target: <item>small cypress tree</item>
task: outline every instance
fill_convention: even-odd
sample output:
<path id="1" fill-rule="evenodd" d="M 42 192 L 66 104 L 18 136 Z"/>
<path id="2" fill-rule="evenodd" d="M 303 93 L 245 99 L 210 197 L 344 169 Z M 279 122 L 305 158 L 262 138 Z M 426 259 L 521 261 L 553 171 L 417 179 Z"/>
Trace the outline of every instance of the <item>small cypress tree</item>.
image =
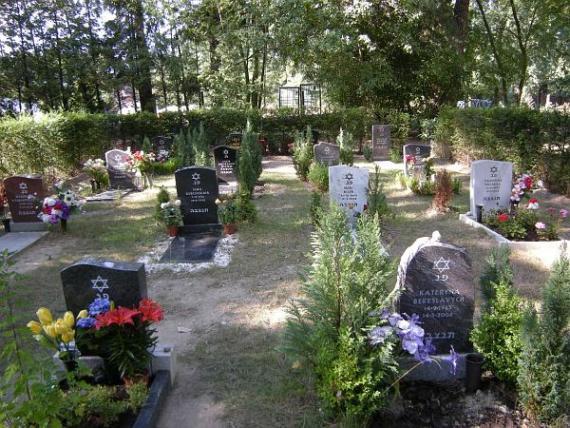
<path id="1" fill-rule="evenodd" d="M 340 150 L 340 163 L 346 165 L 353 165 L 354 153 L 353 154 L 354 147 L 354 140 L 352 134 L 348 132 L 346 132 L 341 128 L 336 140 L 339 146 Z"/>
<path id="2" fill-rule="evenodd" d="M 312 135 L 311 127 L 308 125 L 304 136 L 302 132 L 298 133 L 295 139 L 293 151 L 293 163 L 299 178 L 304 181 L 307 181 L 310 166 L 313 160 L 313 146 L 311 137 Z"/>
<path id="3" fill-rule="evenodd" d="M 143 139 L 142 150 L 144 153 L 148 153 L 152 151 L 152 146 L 150 140 L 146 135 Z"/>
<path id="4" fill-rule="evenodd" d="M 194 165 L 212 167 L 212 160 L 209 151 L 209 144 L 205 130 L 202 122 L 201 121 L 197 129 L 195 127 L 189 135 L 190 139 L 190 143 L 194 160 Z"/>
<path id="5" fill-rule="evenodd" d="M 570 263 L 566 256 L 562 256 L 558 262 L 553 266 L 549 280 L 543 292 L 543 301 L 540 315 L 534 307 L 529 305 L 525 311 L 522 331 L 523 349 L 519 364 L 519 397 L 524 408 L 531 417 L 552 426 L 567 426 L 570 422 Z"/>

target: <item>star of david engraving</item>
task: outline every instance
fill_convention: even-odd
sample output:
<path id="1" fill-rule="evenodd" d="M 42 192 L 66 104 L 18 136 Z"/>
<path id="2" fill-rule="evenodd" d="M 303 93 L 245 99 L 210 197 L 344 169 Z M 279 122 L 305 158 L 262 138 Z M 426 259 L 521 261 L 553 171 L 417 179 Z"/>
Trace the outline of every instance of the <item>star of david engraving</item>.
<path id="1" fill-rule="evenodd" d="M 193 173 L 191 179 L 192 177 L 192 180 L 196 181 L 200 180 L 200 174 L 198 173 Z"/>
<path id="2" fill-rule="evenodd" d="M 91 281 L 92 285 L 92 289 L 97 290 L 97 296 L 101 298 L 108 298 L 108 294 L 104 294 L 103 291 L 109 288 L 109 285 L 107 284 L 108 280 L 107 279 L 103 279 L 99 274 L 96 279 L 92 280 Z"/>
<path id="3" fill-rule="evenodd" d="M 229 152 L 227 149 L 224 149 L 223 152 L 223 154 L 227 156 Z"/>
<path id="4" fill-rule="evenodd" d="M 447 259 L 447 260 L 442 257 L 441 257 L 436 261 L 434 261 L 433 269 L 438 271 L 440 274 L 447 270 L 451 269 L 450 268 L 449 263 L 450 265 L 450 259 Z"/>
<path id="5" fill-rule="evenodd" d="M 345 175 L 345 179 L 348 180 L 353 180 L 353 174 L 351 173 L 349 173 Z"/>
<path id="6" fill-rule="evenodd" d="M 122 156 L 121 155 L 117 153 L 117 154 L 114 155 L 113 158 L 116 162 L 120 162 L 122 160 Z"/>
<path id="7" fill-rule="evenodd" d="M 498 169 L 496 166 L 493 166 L 490 168 L 490 172 L 494 174 L 495 173 L 499 170 Z"/>
<path id="8" fill-rule="evenodd" d="M 19 188 L 22 190 L 27 190 L 28 188 L 27 184 L 25 182 L 21 182 L 19 185 Z"/>
<path id="9" fill-rule="evenodd" d="M 330 149 L 329 147 L 325 147 L 324 152 L 325 154 L 329 154 L 330 153 Z"/>

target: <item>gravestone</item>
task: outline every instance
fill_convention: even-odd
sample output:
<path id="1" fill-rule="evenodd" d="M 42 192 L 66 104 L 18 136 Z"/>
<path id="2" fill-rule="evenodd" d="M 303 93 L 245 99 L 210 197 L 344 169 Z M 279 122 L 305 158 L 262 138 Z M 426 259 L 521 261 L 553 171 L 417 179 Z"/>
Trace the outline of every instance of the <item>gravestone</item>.
<path id="1" fill-rule="evenodd" d="M 157 160 L 162 161 L 160 160 L 165 160 L 169 158 L 171 153 L 173 144 L 173 140 L 171 137 L 163 136 L 157 136 L 152 139 L 152 148 L 156 156 Z"/>
<path id="2" fill-rule="evenodd" d="M 470 208 L 472 217 L 476 215 L 476 205 L 483 205 L 483 213 L 489 210 L 510 209 L 510 199 L 512 188 L 512 174 L 513 166 L 511 162 L 506 162 L 490 160 L 481 160 L 473 162 L 471 166 L 470 187 Z"/>
<path id="3" fill-rule="evenodd" d="M 425 160 L 431 156 L 431 146 L 423 144 L 405 144 L 403 150 L 404 171 L 406 175 L 412 175 L 414 171 L 408 169 L 408 163 L 405 159 L 409 156 L 413 156 L 414 162 L 413 169 L 417 171 L 423 170 Z"/>
<path id="4" fill-rule="evenodd" d="M 236 181 L 236 174 L 237 150 L 232 148 L 228 146 L 216 146 L 213 150 L 216 168 L 216 170 L 218 177 L 225 181 Z"/>
<path id="5" fill-rule="evenodd" d="M 13 176 L 4 180 L 5 191 L 12 219 L 14 223 L 42 223 L 38 216 L 40 212 L 45 194 L 42 177 L 32 176 Z"/>
<path id="6" fill-rule="evenodd" d="M 471 352 L 472 348 L 469 339 L 470 332 L 473 327 L 474 297 L 473 275 L 470 258 L 465 250 L 448 243 L 441 242 L 439 232 L 435 232 L 431 238 L 419 238 L 403 253 L 398 270 L 397 287 L 401 292 L 398 304 L 400 313 L 410 315 L 417 314 L 420 318 L 426 337 L 431 337 L 437 354 L 448 354 L 452 345 L 457 353 Z"/>
<path id="7" fill-rule="evenodd" d="M 194 166 L 180 169 L 175 172 L 175 178 L 178 197 L 181 202 L 181 209 L 183 217 L 183 222 L 185 226 L 218 224 L 217 206 L 215 202 L 219 195 L 218 183 L 215 169 L 204 167 L 198 167 Z"/>
<path id="8" fill-rule="evenodd" d="M 340 155 L 340 148 L 338 145 L 322 142 L 313 146 L 314 154 L 314 159 L 318 162 L 330 166 L 336 165 L 339 163 Z"/>
<path id="9" fill-rule="evenodd" d="M 369 174 L 367 169 L 342 165 L 329 167 L 329 189 L 330 199 L 341 207 L 347 215 L 348 220 L 351 225 L 354 225 L 358 217 L 363 211 L 367 202 L 368 186 Z"/>
<path id="10" fill-rule="evenodd" d="M 113 149 L 105 153 L 105 159 L 108 172 L 109 175 L 110 187 L 114 189 L 129 189 L 138 188 L 136 181 L 137 181 L 136 174 L 132 169 L 131 160 L 131 155 L 126 151 L 115 149 Z"/>
<path id="11" fill-rule="evenodd" d="M 239 149 L 241 145 L 242 135 L 241 133 L 233 132 L 235 133 L 230 133 L 225 139 L 225 145 L 231 147 L 235 149 Z"/>
<path id="12" fill-rule="evenodd" d="M 390 125 L 372 125 L 372 143 L 373 159 L 374 161 L 385 160 L 389 159 L 390 155 Z"/>
<path id="13" fill-rule="evenodd" d="M 87 309 L 89 304 L 97 297 L 108 298 L 114 302 L 115 306 L 133 307 L 137 305 L 141 299 L 147 297 L 147 290 L 144 264 L 106 261 L 94 259 L 84 259 L 62 270 L 61 275 L 64 296 L 67 308 L 76 315 L 83 309 Z"/>

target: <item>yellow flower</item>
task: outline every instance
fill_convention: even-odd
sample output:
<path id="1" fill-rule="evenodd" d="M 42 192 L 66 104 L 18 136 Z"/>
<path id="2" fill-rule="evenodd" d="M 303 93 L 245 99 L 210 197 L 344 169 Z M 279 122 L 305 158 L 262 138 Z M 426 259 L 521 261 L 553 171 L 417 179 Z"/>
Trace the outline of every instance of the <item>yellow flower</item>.
<path id="1" fill-rule="evenodd" d="M 42 328 L 41 324 L 36 321 L 32 321 L 28 322 L 27 326 L 31 331 L 34 335 L 36 335 L 41 334 Z"/>
<path id="2" fill-rule="evenodd" d="M 75 323 L 75 319 L 72 312 L 70 311 L 68 311 L 64 314 L 63 321 L 67 327 L 71 328 L 70 329 L 74 327 Z"/>
<path id="3" fill-rule="evenodd" d="M 50 310 L 44 307 L 40 307 L 36 313 L 38 318 L 42 325 L 47 325 L 52 323 L 53 322 L 53 318 L 51 313 Z"/>
<path id="4" fill-rule="evenodd" d="M 70 331 L 63 334 L 62 333 L 61 339 L 64 343 L 68 343 L 74 340 L 75 331 L 74 330 L 70 330 Z"/>
<path id="5" fill-rule="evenodd" d="M 84 309 L 79 312 L 77 316 L 77 319 L 87 318 L 89 316 L 88 311 Z"/>
<path id="6" fill-rule="evenodd" d="M 54 323 L 50 323 L 52 324 L 43 325 L 43 329 L 47 336 L 51 338 L 55 338 L 56 336 L 55 325 Z"/>

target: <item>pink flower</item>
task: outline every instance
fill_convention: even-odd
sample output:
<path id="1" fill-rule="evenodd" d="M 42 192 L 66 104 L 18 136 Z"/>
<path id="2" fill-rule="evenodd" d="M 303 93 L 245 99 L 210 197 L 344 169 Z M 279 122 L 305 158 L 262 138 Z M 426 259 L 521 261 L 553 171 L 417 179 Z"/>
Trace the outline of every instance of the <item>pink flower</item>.
<path id="1" fill-rule="evenodd" d="M 546 229 L 546 225 L 542 222 L 538 222 L 535 224 L 535 228 L 538 230 L 542 230 Z"/>
<path id="2" fill-rule="evenodd" d="M 569 211 L 565 209 L 560 209 L 560 217 L 563 218 L 567 218 L 569 213 Z"/>
<path id="3" fill-rule="evenodd" d="M 536 198 L 532 198 L 529 200 L 528 207 L 526 208 L 530 209 L 535 210 L 539 208 L 539 204 L 537 199 Z"/>
<path id="4" fill-rule="evenodd" d="M 497 219 L 498 219 L 499 222 L 504 222 L 509 221 L 510 217 L 508 214 L 503 214 L 505 213 L 498 215 Z"/>

